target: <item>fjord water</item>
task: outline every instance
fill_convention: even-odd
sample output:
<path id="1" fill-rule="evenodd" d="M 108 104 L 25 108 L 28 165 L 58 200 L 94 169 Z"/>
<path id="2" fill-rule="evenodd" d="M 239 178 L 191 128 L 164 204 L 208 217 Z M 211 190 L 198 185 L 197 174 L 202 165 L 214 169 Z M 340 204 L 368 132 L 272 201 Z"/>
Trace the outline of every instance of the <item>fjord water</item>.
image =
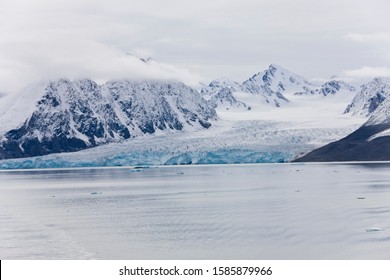
<path id="1" fill-rule="evenodd" d="M 0 171 L 0 259 L 390 259 L 390 163 L 358 163 L 352 164 L 285 164 L 178 166 L 137 169 L 127 168 L 73 169 Z"/>

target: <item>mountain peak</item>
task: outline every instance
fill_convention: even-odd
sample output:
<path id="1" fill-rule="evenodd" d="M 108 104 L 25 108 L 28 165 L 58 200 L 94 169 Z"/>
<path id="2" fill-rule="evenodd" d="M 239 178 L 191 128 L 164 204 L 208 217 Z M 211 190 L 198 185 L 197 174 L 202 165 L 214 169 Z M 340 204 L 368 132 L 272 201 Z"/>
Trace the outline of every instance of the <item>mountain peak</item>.
<path id="1" fill-rule="evenodd" d="M 314 85 L 309 82 L 304 78 L 286 69 L 279 65 L 273 63 L 264 71 L 260 72 L 249 79 L 243 83 L 249 92 L 255 93 L 264 92 L 270 97 L 273 93 L 288 94 L 292 95 L 297 92 L 301 92 L 306 91 Z"/>
<path id="2" fill-rule="evenodd" d="M 268 69 L 271 70 L 283 70 L 288 71 L 287 69 L 277 64 L 273 63 L 269 65 Z"/>

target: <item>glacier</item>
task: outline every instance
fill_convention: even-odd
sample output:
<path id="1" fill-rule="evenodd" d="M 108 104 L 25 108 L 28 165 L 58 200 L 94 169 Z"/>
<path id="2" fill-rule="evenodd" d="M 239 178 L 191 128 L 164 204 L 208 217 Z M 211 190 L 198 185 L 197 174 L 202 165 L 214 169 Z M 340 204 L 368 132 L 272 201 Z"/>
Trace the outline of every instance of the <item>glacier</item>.
<path id="1" fill-rule="evenodd" d="M 349 124 L 345 127 L 333 128 L 315 128 L 306 123 L 306 127 L 296 127 L 296 123 L 275 121 L 255 120 L 232 121 L 226 120 L 220 120 L 213 124 L 213 130 L 199 131 L 195 133 L 191 131 L 179 131 L 158 135 L 147 135 L 132 139 L 128 139 L 119 143 L 112 143 L 72 153 L 62 153 L 28 158 L 0 160 L 0 169 L 58 168 L 85 167 L 135 166 L 177 165 L 188 164 L 233 164 L 289 162 L 303 152 L 307 152 L 323 144 L 346 135 L 356 129 L 359 124 Z"/>
<path id="2" fill-rule="evenodd" d="M 52 135 L 62 121 L 73 129 L 63 131 L 64 137 L 76 137 L 88 145 L 88 149 L 70 152 L 44 154 L 39 156 L 0 160 L 0 169 L 51 168 L 117 166 L 140 166 L 202 164 L 234 164 L 288 162 L 328 143 L 339 140 L 357 129 L 368 120 L 368 116 L 361 114 L 343 114 L 347 105 L 351 103 L 356 95 L 355 88 L 341 81 L 332 79 L 322 85 L 316 85 L 281 67 L 273 64 L 266 70 L 255 75 L 241 84 L 227 79 L 215 80 L 198 92 L 180 83 L 129 81 L 111 81 L 99 86 L 91 80 L 72 81 L 62 80 L 50 84 L 49 91 L 47 82 L 26 89 L 11 105 L 5 96 L 0 104 L 1 141 L 5 141 L 4 136 L 18 136 L 22 131 L 26 141 L 31 139 L 31 135 L 38 139 L 45 139 Z M 43 120 L 57 111 L 66 113 L 64 118 L 52 118 L 45 121 L 47 125 L 26 126 L 33 118 L 28 116 L 38 116 Z M 87 116 L 92 121 L 96 119 L 103 129 L 101 134 L 94 123 L 82 121 Z M 66 101 L 69 96 L 75 96 L 76 92 L 82 99 Z M 131 137 L 122 132 L 128 130 Z M 37 107 L 31 106 L 37 101 Z M 42 97 L 42 92 L 49 94 Z M 84 127 L 86 123 L 92 125 Z"/>
<path id="3" fill-rule="evenodd" d="M 170 158 L 164 162 L 162 159 L 167 158 L 166 154 L 159 152 L 147 152 L 122 153 L 112 157 L 97 159 L 89 161 L 64 159 L 60 158 L 43 158 L 39 157 L 12 161 L 7 161 L 0 164 L 0 169 L 23 169 L 64 168 L 103 167 L 126 166 L 145 166 L 168 165 L 201 164 L 230 164 L 253 163 L 264 163 L 285 162 L 289 161 L 293 158 L 293 154 L 285 154 L 281 152 L 259 152 L 248 150 L 229 150 L 227 149 L 210 152 L 202 152 L 186 153 Z"/>

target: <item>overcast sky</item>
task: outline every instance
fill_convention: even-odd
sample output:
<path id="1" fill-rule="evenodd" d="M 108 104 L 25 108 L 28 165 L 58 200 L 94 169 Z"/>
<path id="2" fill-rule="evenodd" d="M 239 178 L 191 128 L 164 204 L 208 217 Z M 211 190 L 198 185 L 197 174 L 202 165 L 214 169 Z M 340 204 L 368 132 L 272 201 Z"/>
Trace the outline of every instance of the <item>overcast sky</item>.
<path id="1" fill-rule="evenodd" d="M 179 79 L 193 85 L 199 81 L 208 82 L 214 78 L 225 77 L 241 81 L 266 68 L 273 62 L 310 79 L 323 79 L 336 75 L 348 78 L 364 78 L 370 76 L 390 76 L 390 0 L 331 0 L 323 1 L 301 0 L 290 1 L 272 0 L 121 0 L 0 0 L 0 90 L 13 90 L 36 80 L 62 77 L 75 78 L 92 78 L 99 81 L 120 78 L 150 78 Z M 150 66 L 127 54 L 142 57 L 152 57 L 162 64 Z"/>

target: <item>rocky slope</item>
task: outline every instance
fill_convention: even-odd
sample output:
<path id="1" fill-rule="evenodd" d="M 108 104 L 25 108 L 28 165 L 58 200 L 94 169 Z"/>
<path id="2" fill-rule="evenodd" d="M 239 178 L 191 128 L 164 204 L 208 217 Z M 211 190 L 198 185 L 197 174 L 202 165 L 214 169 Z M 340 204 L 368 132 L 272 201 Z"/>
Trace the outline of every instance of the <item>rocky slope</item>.
<path id="1" fill-rule="evenodd" d="M 271 64 L 267 69 L 252 76 L 241 84 L 227 79 L 219 79 L 212 82 L 201 90 L 202 95 L 208 100 L 212 100 L 213 106 L 217 108 L 229 109 L 229 107 L 234 108 L 249 108 L 248 104 L 238 99 L 235 95 L 236 92 L 240 92 L 249 93 L 261 97 L 260 102 L 273 106 L 278 107 L 288 104 L 293 96 L 316 95 L 321 95 L 326 96 L 331 95 L 335 95 L 339 93 L 355 93 L 356 88 L 342 81 L 332 79 L 321 85 L 315 85 L 304 78 L 276 64 Z"/>
<path id="2" fill-rule="evenodd" d="M 390 99 L 387 99 L 379 105 L 377 109 L 373 111 L 371 116 L 365 124 L 341 140 L 331 143 L 313 151 L 294 161 L 301 162 L 348 161 L 386 161 L 390 160 Z"/>
<path id="3" fill-rule="evenodd" d="M 288 98 L 285 96 L 291 95 L 297 92 L 307 91 L 311 89 L 314 85 L 309 82 L 302 77 L 280 66 L 275 64 L 271 64 L 267 70 L 258 73 L 247 80 L 243 83 L 243 87 L 245 91 L 250 92 L 254 94 L 262 94 L 264 97 L 267 103 L 273 104 L 277 107 L 279 107 L 283 104 L 288 102 Z"/>
<path id="4" fill-rule="evenodd" d="M 340 92 L 341 91 L 354 92 L 356 91 L 355 87 L 352 86 L 342 81 L 336 80 L 331 80 L 326 82 L 318 88 L 302 91 L 304 92 L 296 92 L 295 95 L 303 95 L 307 94 L 316 95 L 324 95 L 322 96 L 334 95 Z"/>
<path id="5" fill-rule="evenodd" d="M 122 80 L 118 81 L 110 81 L 101 86 L 90 80 L 84 80 L 72 81 L 64 79 L 28 88 L 28 94 L 20 94 L 27 99 L 18 98 L 0 118 L 2 123 L 16 122 L 10 118 L 14 116 L 20 118 L 20 124 L 15 128 L 4 131 L 0 137 L 0 159 L 36 156 L 53 153 L 77 151 L 107 143 L 119 141 L 133 137 L 165 130 L 199 129 L 211 127 L 210 120 L 216 119 L 215 110 L 193 89 L 181 83 L 148 81 L 138 82 Z"/>
<path id="6" fill-rule="evenodd" d="M 350 113 L 353 115 L 368 116 L 377 109 L 380 104 L 387 98 L 390 97 L 390 85 L 386 83 L 380 78 L 376 78 L 368 83 L 362 85 L 360 90 L 350 104 L 346 108 L 344 113 Z"/>

